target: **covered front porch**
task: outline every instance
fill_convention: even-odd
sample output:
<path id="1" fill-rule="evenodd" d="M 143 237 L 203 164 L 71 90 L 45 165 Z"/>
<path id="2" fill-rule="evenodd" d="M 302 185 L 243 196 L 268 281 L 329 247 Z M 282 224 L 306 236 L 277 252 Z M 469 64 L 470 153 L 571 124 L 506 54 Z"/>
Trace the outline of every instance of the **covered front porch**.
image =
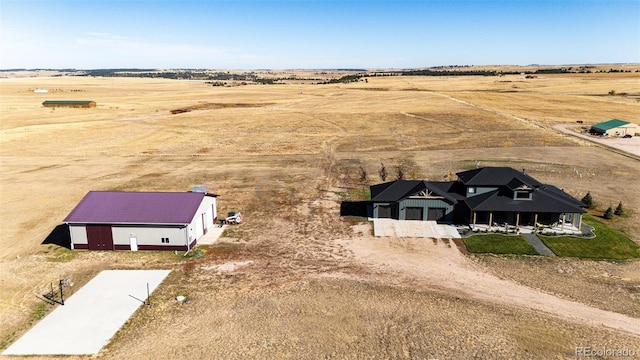
<path id="1" fill-rule="evenodd" d="M 550 213 L 510 212 L 474 211 L 472 210 L 470 216 L 470 227 L 472 231 L 514 233 L 530 233 L 553 234 L 582 234 L 582 213 Z"/>

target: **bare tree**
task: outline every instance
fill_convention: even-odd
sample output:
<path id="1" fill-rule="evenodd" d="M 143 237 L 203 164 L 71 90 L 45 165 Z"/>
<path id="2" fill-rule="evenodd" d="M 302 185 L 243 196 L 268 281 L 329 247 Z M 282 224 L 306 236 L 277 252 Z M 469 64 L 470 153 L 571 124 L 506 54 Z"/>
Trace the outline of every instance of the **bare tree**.
<path id="1" fill-rule="evenodd" d="M 381 166 L 379 170 L 379 175 L 381 179 L 383 182 L 386 181 L 387 176 L 387 172 L 385 167 L 383 163 L 381 163 Z"/>
<path id="2" fill-rule="evenodd" d="M 362 166 L 360 166 L 360 183 L 361 183 L 363 187 L 368 183 L 367 178 L 367 173 L 364 167 Z"/>

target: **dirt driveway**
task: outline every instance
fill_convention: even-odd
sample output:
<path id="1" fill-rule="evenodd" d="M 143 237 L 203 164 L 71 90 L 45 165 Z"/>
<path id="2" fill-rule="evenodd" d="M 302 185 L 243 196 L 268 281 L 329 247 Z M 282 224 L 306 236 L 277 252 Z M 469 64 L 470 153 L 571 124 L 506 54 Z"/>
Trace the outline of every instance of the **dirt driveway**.
<path id="1" fill-rule="evenodd" d="M 501 279 L 489 273 L 463 255 L 450 240 L 428 240 L 421 238 L 405 238 L 401 239 L 393 237 L 377 238 L 366 235 L 362 237 L 342 241 L 342 244 L 353 252 L 355 257 L 368 264 L 386 272 L 396 273 L 415 284 L 443 291 L 456 293 L 463 297 L 531 309 L 543 312 L 559 318 L 598 327 L 602 327 L 620 330 L 640 337 L 640 319 L 635 318 L 609 311 L 602 310 L 573 301 L 566 300 L 510 281 Z M 361 229 L 361 234 L 370 234 L 367 230 Z"/>
<path id="2" fill-rule="evenodd" d="M 640 137 L 624 138 L 604 138 L 586 135 L 575 131 L 582 126 L 570 125 L 555 125 L 554 129 L 558 130 L 564 133 L 574 136 L 599 144 L 612 148 L 640 157 Z"/>

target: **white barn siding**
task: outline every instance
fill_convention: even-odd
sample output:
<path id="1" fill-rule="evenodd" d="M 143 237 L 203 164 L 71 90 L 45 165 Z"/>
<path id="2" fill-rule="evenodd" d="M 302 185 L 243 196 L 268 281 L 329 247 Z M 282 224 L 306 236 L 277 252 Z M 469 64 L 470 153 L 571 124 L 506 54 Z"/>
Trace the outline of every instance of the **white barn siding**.
<path id="1" fill-rule="evenodd" d="M 132 236 L 136 237 L 138 246 L 187 246 L 187 241 L 184 227 L 164 227 L 159 225 L 155 226 L 120 226 L 114 225 L 112 227 L 112 231 L 114 246 L 120 245 L 129 246 L 130 244 L 130 237 Z M 161 238 L 168 238 L 170 243 L 163 243 Z"/>
<path id="2" fill-rule="evenodd" d="M 74 244 L 82 244 L 87 246 L 88 242 L 85 225 L 69 225 L 69 227 L 71 242 L 72 249 L 74 248 Z"/>
<path id="3" fill-rule="evenodd" d="M 216 198 L 211 196 L 205 196 L 202 201 L 189 226 L 189 238 L 191 241 L 196 240 L 203 236 L 208 230 L 212 228 L 215 223 L 215 219 L 217 218 L 217 207 Z"/>

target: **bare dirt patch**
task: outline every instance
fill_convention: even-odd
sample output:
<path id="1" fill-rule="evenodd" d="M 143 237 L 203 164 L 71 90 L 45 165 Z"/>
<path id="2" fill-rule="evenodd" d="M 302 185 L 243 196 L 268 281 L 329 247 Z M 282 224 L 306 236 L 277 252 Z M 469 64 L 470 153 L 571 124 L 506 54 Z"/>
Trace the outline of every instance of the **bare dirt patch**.
<path id="1" fill-rule="evenodd" d="M 201 103 L 177 109 L 171 110 L 171 114 L 178 114 L 198 110 L 210 110 L 228 108 L 247 108 L 260 107 L 272 105 L 274 104 L 270 103 L 263 104 L 249 103 L 235 103 L 231 104 L 227 103 Z"/>

